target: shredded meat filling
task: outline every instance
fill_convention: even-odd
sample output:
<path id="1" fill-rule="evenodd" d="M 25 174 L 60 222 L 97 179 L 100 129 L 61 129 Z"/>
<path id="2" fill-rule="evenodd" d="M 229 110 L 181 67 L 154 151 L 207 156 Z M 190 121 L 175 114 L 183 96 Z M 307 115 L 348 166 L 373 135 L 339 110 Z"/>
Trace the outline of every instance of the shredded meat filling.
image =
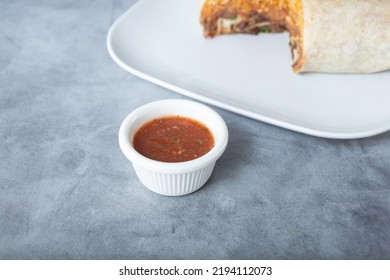
<path id="1" fill-rule="evenodd" d="M 257 8 L 245 6 L 236 7 L 233 5 L 225 5 L 221 3 L 212 5 L 212 3 L 204 7 L 201 18 L 201 22 L 204 28 L 204 36 L 211 38 L 221 34 L 240 33 L 254 34 L 263 33 L 277 33 L 287 31 L 286 21 L 286 17 L 288 14 L 287 6 L 280 7 L 278 6 L 266 6 Z"/>
<path id="2" fill-rule="evenodd" d="M 282 22 L 276 22 L 271 20 L 266 14 L 257 12 L 258 11 L 252 11 L 248 17 L 242 17 L 242 19 L 232 25 L 232 30 L 237 33 L 246 33 L 250 34 L 267 33 L 276 33 L 285 31 L 285 27 Z"/>

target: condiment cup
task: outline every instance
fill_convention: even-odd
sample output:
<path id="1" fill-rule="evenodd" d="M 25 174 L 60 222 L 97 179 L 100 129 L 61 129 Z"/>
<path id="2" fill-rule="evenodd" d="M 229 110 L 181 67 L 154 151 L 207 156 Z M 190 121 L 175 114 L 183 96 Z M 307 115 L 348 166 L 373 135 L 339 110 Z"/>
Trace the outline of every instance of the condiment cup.
<path id="1" fill-rule="evenodd" d="M 119 134 L 119 144 L 122 151 L 126 157 L 130 160 L 139 179 L 145 187 L 152 191 L 162 195 L 173 196 L 177 196 L 189 194 L 199 189 L 204 185 L 211 175 L 217 160 L 225 151 L 228 141 L 228 130 L 225 122 L 219 114 L 209 107 L 197 102 L 183 99 L 166 99 L 146 104 L 136 109 L 127 116 L 120 127 Z M 134 149 L 132 141 L 137 130 L 144 124 L 154 119 L 165 116 L 178 116 L 190 118 L 204 124 L 212 132 L 214 139 L 214 146 L 209 152 L 202 156 L 193 160 L 171 163 L 158 161 L 150 159 L 142 155 Z"/>

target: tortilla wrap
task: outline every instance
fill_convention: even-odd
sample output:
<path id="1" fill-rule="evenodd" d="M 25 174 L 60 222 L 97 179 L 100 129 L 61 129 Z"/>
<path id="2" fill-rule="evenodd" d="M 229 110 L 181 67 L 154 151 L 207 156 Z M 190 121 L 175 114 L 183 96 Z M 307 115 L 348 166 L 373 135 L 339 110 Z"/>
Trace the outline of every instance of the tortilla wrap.
<path id="1" fill-rule="evenodd" d="M 382 71 L 390 69 L 390 0 L 302 0 L 304 21 L 303 28 L 303 63 L 301 69 L 294 69 L 298 72 L 337 72 L 360 73 L 369 73 Z"/>
<path id="2" fill-rule="evenodd" d="M 290 32 L 290 44 L 293 62 L 292 68 L 296 72 L 370 73 L 390 70 L 390 0 L 205 0 L 200 18 L 207 38 L 223 34 L 240 33 L 258 34 L 265 30 L 273 33 L 286 31 Z"/>

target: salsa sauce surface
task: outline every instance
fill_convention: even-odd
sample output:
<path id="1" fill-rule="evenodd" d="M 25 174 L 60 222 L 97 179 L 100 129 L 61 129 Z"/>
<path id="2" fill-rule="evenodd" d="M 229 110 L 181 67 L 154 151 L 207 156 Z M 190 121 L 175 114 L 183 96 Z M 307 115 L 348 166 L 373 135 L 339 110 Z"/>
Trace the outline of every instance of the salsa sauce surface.
<path id="1" fill-rule="evenodd" d="M 203 124 L 195 120 L 186 117 L 176 116 L 168 116 L 157 118 L 144 124 L 136 133 L 133 140 L 133 146 L 139 153 L 151 159 L 164 162 L 181 162 L 195 159 L 204 155 L 212 149 L 214 145 L 214 138 L 210 130 Z"/>

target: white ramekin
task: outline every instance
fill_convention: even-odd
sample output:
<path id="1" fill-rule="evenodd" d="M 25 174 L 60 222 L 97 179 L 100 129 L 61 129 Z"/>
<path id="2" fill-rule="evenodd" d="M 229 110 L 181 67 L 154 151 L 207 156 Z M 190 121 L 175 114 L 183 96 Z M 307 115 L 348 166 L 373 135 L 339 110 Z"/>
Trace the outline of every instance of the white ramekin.
<path id="1" fill-rule="evenodd" d="M 216 161 L 223 153 L 226 148 L 228 141 L 228 130 L 225 122 L 219 114 L 210 108 L 202 104 L 192 101 L 181 99 L 166 99 L 146 104 L 136 109 L 128 115 L 121 125 L 119 132 L 119 144 L 121 149 L 124 154 L 132 163 L 135 171 L 142 184 L 150 190 L 159 194 L 171 196 L 178 196 L 191 193 L 202 187 L 210 177 Z M 156 118 L 166 116 L 177 116 L 177 115 L 194 119 L 206 125 L 211 131 L 214 137 L 215 143 L 214 147 L 205 155 L 196 159 L 184 162 L 172 163 L 162 162 L 150 159 L 142 155 L 135 150 L 132 143 L 136 131 L 145 123 Z"/>

